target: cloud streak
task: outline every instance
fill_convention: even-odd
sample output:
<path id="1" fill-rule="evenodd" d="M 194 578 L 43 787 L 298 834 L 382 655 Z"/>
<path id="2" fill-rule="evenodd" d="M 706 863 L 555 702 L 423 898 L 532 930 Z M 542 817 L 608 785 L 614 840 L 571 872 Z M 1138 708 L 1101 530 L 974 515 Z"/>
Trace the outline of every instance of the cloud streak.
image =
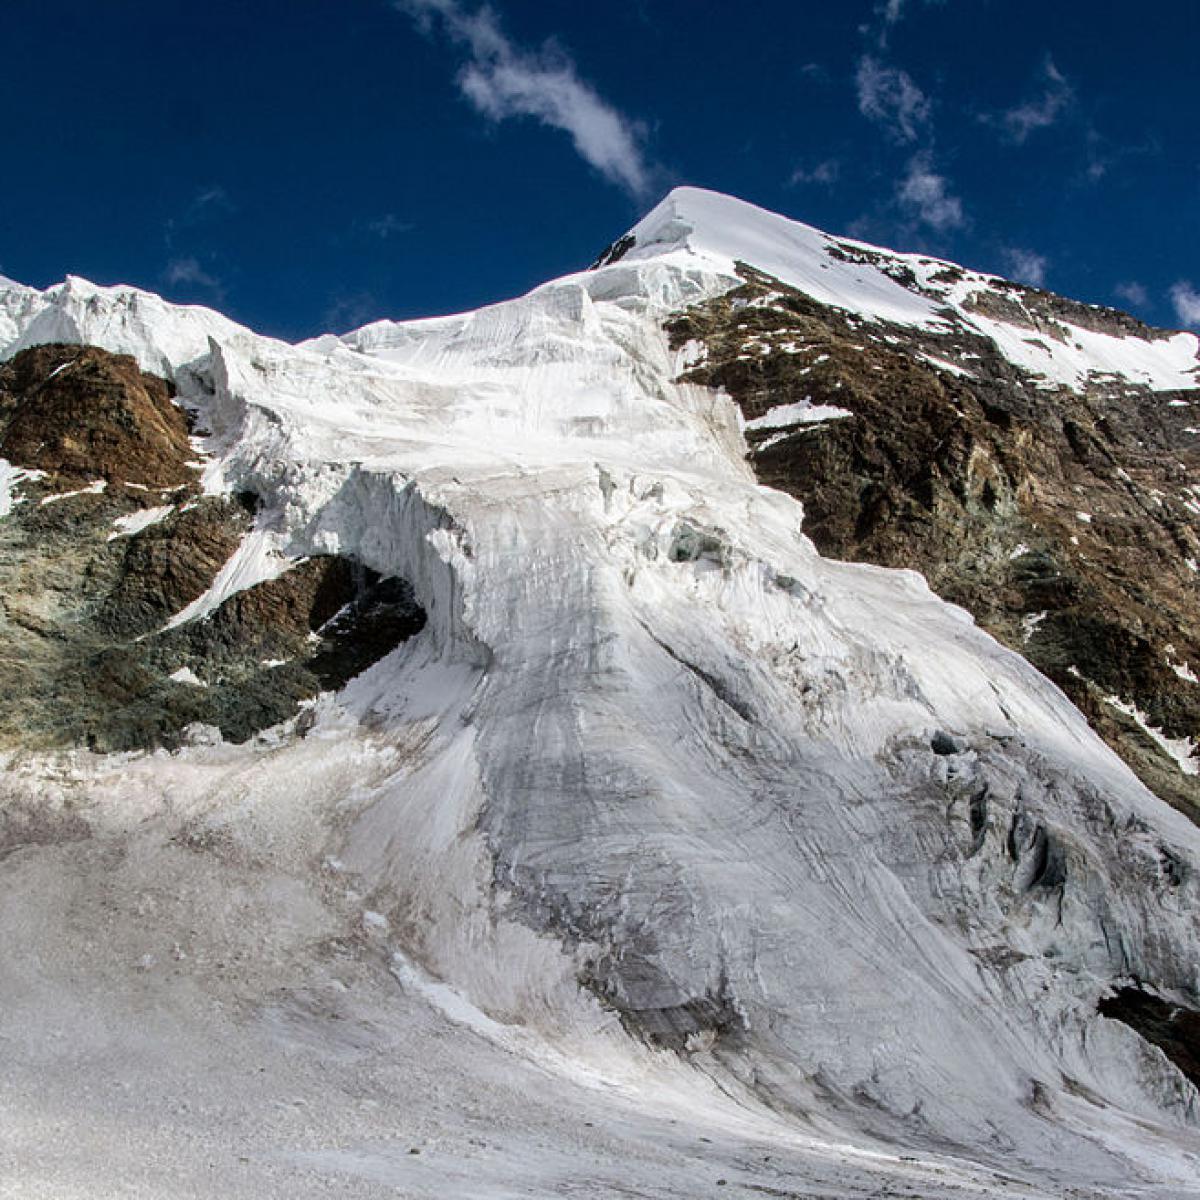
<path id="1" fill-rule="evenodd" d="M 875 7 L 874 14 L 878 21 L 878 26 L 874 33 L 875 42 L 881 50 L 886 49 L 891 32 L 904 18 L 910 6 L 910 0 L 880 0 Z M 926 4 L 942 4 L 945 0 L 925 0 Z M 864 32 L 870 33 L 869 25 Z"/>
<path id="2" fill-rule="evenodd" d="M 1046 257 L 1030 250 L 1012 246 L 1003 252 L 1011 278 L 1038 288 L 1044 287 L 1049 262 Z"/>
<path id="3" fill-rule="evenodd" d="M 1146 306 L 1149 302 L 1149 294 L 1147 289 L 1142 283 L 1135 281 L 1119 283 L 1114 289 L 1114 294 L 1123 301 L 1131 305 L 1141 307 Z"/>
<path id="4" fill-rule="evenodd" d="M 962 201 L 951 193 L 948 179 L 934 170 L 931 153 L 921 152 L 910 158 L 905 174 L 897 186 L 897 197 L 901 204 L 919 221 L 940 234 L 963 227 L 966 223 Z"/>
<path id="5" fill-rule="evenodd" d="M 903 144 L 917 141 L 930 122 L 932 104 L 906 71 L 885 65 L 871 55 L 864 55 L 859 62 L 855 80 L 859 112 L 882 128 L 894 140 Z"/>
<path id="6" fill-rule="evenodd" d="M 415 226 L 410 222 L 402 219 L 393 213 L 385 213 L 381 217 L 368 221 L 365 227 L 368 233 L 377 238 L 383 240 L 412 231 Z"/>
<path id="7" fill-rule="evenodd" d="M 1170 295 L 1179 322 L 1184 326 L 1191 328 L 1200 329 L 1200 294 L 1189 281 L 1180 281 L 1171 288 Z"/>
<path id="8" fill-rule="evenodd" d="M 471 12 L 456 0 L 394 0 L 397 10 L 413 18 L 424 35 L 433 36 L 438 29 L 468 54 L 458 77 L 459 89 L 476 110 L 488 120 L 497 123 L 510 118 L 531 118 L 569 135 L 579 156 L 608 180 L 639 200 L 647 197 L 651 189 L 650 169 L 643 152 L 643 128 L 622 115 L 579 76 L 575 64 L 561 48 L 548 41 L 539 50 L 528 50 L 513 43 L 504 32 L 494 12 L 485 6 Z"/>
<path id="9" fill-rule="evenodd" d="M 861 115 L 878 126 L 890 141 L 907 149 L 908 156 L 901 175 L 894 182 L 894 202 L 909 220 L 941 234 L 964 228 L 968 223 L 962 200 L 954 192 L 949 178 L 935 169 L 933 103 L 907 72 L 867 52 L 859 59 L 854 81 L 858 108 Z M 885 29 L 899 21 L 904 11 L 904 0 L 890 0 L 875 10 Z M 810 182 L 799 171 L 793 182 Z"/>
<path id="10" fill-rule="evenodd" d="M 816 185 L 831 187 L 837 183 L 841 174 L 841 163 L 835 159 L 829 159 L 817 163 L 810 167 L 798 166 L 793 172 L 789 180 L 792 185 Z"/>
<path id="11" fill-rule="evenodd" d="M 1075 106 L 1075 90 L 1048 55 L 1042 67 L 1041 94 L 988 120 L 1000 128 L 1007 140 L 1022 146 L 1035 132 L 1055 126 Z"/>
<path id="12" fill-rule="evenodd" d="M 163 273 L 163 278 L 169 285 L 176 286 L 185 285 L 209 290 L 219 297 L 225 293 L 221 280 L 206 270 L 194 255 L 171 259 Z"/>

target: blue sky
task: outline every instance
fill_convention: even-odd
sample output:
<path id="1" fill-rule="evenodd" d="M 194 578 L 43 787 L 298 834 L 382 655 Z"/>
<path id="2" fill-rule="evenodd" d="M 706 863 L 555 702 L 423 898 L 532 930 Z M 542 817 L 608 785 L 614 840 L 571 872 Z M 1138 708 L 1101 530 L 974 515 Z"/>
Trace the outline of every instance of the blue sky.
<path id="1" fill-rule="evenodd" d="M 1200 127 L 1195 60 L 1200 14 L 1196 0 L 1150 0 L 1137 7 L 1105 0 L 754 0 L 740 5 L 682 0 L 612 0 L 596 5 L 464 0 L 211 0 L 202 6 L 162 0 L 46 0 L 5 14 L 0 258 L 3 274 L 43 287 L 73 272 L 101 282 L 131 282 L 179 300 L 211 304 L 262 331 L 293 338 L 377 319 L 449 312 L 504 298 L 585 264 L 674 184 L 690 183 L 726 191 L 834 232 L 937 254 L 1099 303 L 1116 303 L 1159 325 L 1200 325 Z"/>

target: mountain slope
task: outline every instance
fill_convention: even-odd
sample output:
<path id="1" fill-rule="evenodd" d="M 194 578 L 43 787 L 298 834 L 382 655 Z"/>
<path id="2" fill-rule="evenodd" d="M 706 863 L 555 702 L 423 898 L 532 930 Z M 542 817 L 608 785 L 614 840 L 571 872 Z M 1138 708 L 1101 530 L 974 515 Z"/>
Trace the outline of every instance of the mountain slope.
<path id="1" fill-rule="evenodd" d="M 1200 766 L 1191 757 L 1192 739 L 1200 728 L 1200 693 L 1188 662 L 1200 657 L 1200 612 L 1195 598 L 1200 526 L 1192 480 L 1200 463 L 1193 413 L 1197 387 L 1196 338 L 1147 328 L 1125 316 L 913 256 L 904 257 L 826 238 L 808 257 L 872 265 L 945 303 L 933 321 L 874 302 L 860 309 L 875 317 L 864 324 L 848 308 L 858 297 L 853 287 L 796 290 L 744 267 L 740 287 L 673 320 L 673 344 L 702 347 L 685 378 L 727 389 L 740 405 L 757 477 L 803 500 L 807 531 L 824 555 L 920 569 L 940 595 L 969 609 L 990 632 L 1027 657 L 1061 686 L 1150 788 L 1195 819 L 1200 819 Z M 805 272 L 779 259 L 783 274 L 798 280 Z M 938 288 L 917 282 L 937 267 Z M 1011 342 L 1020 334 L 1025 347 L 1014 356 Z M 648 246 L 660 236 L 651 216 Z"/>
<path id="2" fill-rule="evenodd" d="M 5 898 L 21 949 L 0 976 L 8 1033 L 32 1047 L 6 1068 L 9 1097 L 40 1076 L 67 1112 L 64 1078 L 93 1074 L 106 1029 L 141 1008 L 160 1014 L 131 1076 L 174 1103 L 180 1094 L 148 1064 L 175 1037 L 198 1059 L 197 1032 L 273 1062 L 323 1114 L 231 1139 L 220 1090 L 234 1065 L 205 1073 L 206 1102 L 163 1134 L 168 1157 L 216 1156 L 229 1194 L 314 1194 L 334 1174 L 366 1196 L 399 1186 L 416 1195 L 544 1195 L 580 1168 L 582 1194 L 690 1195 L 722 1178 L 775 1195 L 815 1186 L 846 1197 L 901 1183 L 924 1195 L 1194 1192 L 1197 1089 L 1159 1043 L 1097 1009 L 1130 988 L 1196 1010 L 1200 831 L 1146 790 L 1059 689 L 908 571 L 823 558 L 802 530 L 802 505 L 757 481 L 773 436 L 865 425 L 879 396 L 843 360 L 854 353 L 886 383 L 932 356 L 953 381 L 991 345 L 990 371 L 1022 397 L 1194 387 L 1195 337 L 1149 332 L 1115 315 L 1021 294 L 954 268 L 843 243 L 720 196 L 676 192 L 590 270 L 469 315 L 368 328 L 291 347 L 127 289 L 6 290 L 7 357 L 44 342 L 92 344 L 167 376 L 196 425 L 204 495 L 256 498 L 227 567 L 160 626 L 205 628 L 229 599 L 330 555 L 411 587 L 424 624 L 339 691 L 301 702 L 292 720 L 251 737 L 119 757 L 9 745 Z M 358 1101 L 396 1108 L 437 1160 L 398 1153 L 387 1121 L 355 1134 Z M 818 396 L 779 370 L 780 354 L 807 363 L 815 336 L 842 370 Z M 498 1079 L 509 1070 L 543 1088 L 522 1125 Z M 76 967 L 95 902 L 106 915 L 103 965 Z M 9 522 L 38 500 L 26 461 L 12 461 Z M 106 1195 L 155 1171 L 126 1157 L 106 1164 Z M 45 1194 L 69 1195 L 70 1168 L 41 1153 Z M 429 1036 L 441 1038 L 451 1078 L 428 1073 Z M 378 1054 L 410 1066 L 415 1083 L 378 1075 Z M 74 994 L 96 997 L 90 1023 L 62 1011 Z M 84 1028 L 72 1052 L 55 1051 L 51 1028 Z M 374 1064 L 363 1094 L 344 1077 L 354 1061 Z M 563 1165 L 561 1138 L 578 1139 L 585 1167 Z M 463 1128 L 478 1119 L 493 1150 L 472 1149 Z M 126 1100 L 111 1138 L 145 1115 Z M 49 902 L 64 878 L 76 904 Z M 653 1137 L 629 1132 L 651 1110 Z M 852 350 L 854 334 L 890 347 Z M 246 1179 L 221 1145 L 236 1142 Z"/>

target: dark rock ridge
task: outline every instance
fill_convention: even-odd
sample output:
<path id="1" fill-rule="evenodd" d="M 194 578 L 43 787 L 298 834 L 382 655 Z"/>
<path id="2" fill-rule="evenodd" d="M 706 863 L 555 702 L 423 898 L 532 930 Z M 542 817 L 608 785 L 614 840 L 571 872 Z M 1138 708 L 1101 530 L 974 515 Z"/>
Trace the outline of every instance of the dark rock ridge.
<path id="1" fill-rule="evenodd" d="M 805 529 L 826 556 L 921 570 L 939 595 L 970 610 L 980 624 L 1051 677 L 1150 788 L 1194 819 L 1200 821 L 1200 779 L 1182 766 L 1161 739 L 1200 739 L 1200 579 L 1200 494 L 1191 485 L 1200 463 L 1196 392 L 1158 393 L 1113 377 L 1094 377 L 1078 392 L 1031 377 L 1004 358 L 991 341 L 958 323 L 941 334 L 859 319 L 742 265 L 742 287 L 683 313 L 668 325 L 674 347 L 701 341 L 707 356 L 684 374 L 689 381 L 728 389 L 749 422 L 786 403 L 836 406 L 850 416 L 746 431 L 759 481 L 797 496 L 805 504 Z M 1011 285 L 989 288 L 987 304 L 1017 313 L 1047 338 L 1069 320 L 1104 332 L 1152 338 L 1162 335 L 1125 316 Z"/>
<path id="2" fill-rule="evenodd" d="M 104 751 L 176 746 L 207 726 L 236 742 L 296 715 L 302 702 L 349 680 L 424 626 L 424 616 L 405 581 L 381 576 L 343 557 L 323 556 L 293 562 L 278 577 L 233 594 L 206 616 L 169 628 L 170 620 L 204 595 L 256 522 L 256 498 L 204 496 L 187 414 L 175 403 L 169 384 L 140 370 L 132 358 L 88 347 L 50 345 L 25 351 L 0 367 L 0 457 L 28 473 L 15 485 L 12 510 L 0 520 L 0 685 L 8 702 L 0 712 L 0 745 L 47 749 L 81 745 Z"/>

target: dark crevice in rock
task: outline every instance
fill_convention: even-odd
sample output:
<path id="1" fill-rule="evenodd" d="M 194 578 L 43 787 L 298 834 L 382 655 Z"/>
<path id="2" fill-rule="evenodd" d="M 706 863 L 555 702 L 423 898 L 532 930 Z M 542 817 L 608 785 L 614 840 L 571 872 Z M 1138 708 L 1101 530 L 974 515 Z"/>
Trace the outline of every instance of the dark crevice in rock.
<path id="1" fill-rule="evenodd" d="M 962 747 L 954 737 L 942 730 L 937 730 L 930 740 L 930 747 L 934 754 L 941 756 L 952 756 L 962 753 Z"/>
<path id="2" fill-rule="evenodd" d="M 1007 842 L 1008 853 L 1016 865 L 1014 884 L 1019 892 L 1028 892 L 1035 888 L 1054 889 L 1062 886 L 1067 880 L 1066 857 L 1058 843 L 1041 823 L 1034 820 L 1021 810 L 1013 815 Z"/>
<path id="3" fill-rule="evenodd" d="M 1098 1008 L 1100 1015 L 1123 1022 L 1146 1040 L 1160 1049 L 1175 1066 L 1195 1087 L 1200 1088 L 1200 1011 L 1172 1003 L 1153 994 L 1135 983 L 1100 1001 Z"/>
<path id="4" fill-rule="evenodd" d="M 651 639 L 674 661 L 693 676 L 724 705 L 737 715 L 740 719 L 748 723 L 754 723 L 754 715 L 751 709 L 727 688 L 723 682 L 713 675 L 682 656 L 665 643 L 646 630 Z"/>
<path id="5" fill-rule="evenodd" d="M 731 988 L 723 973 L 714 986 L 700 995 L 679 998 L 676 1003 L 649 1003 L 639 998 L 643 992 L 654 994 L 661 990 L 660 969 L 651 962 L 641 962 L 636 954 L 625 953 L 619 963 L 607 960 L 580 973 L 579 984 L 617 1014 L 627 1032 L 657 1047 L 682 1052 L 691 1048 L 697 1037 L 708 1037 L 726 1043 L 745 1028 L 745 1021 L 735 1002 Z"/>
<path id="6" fill-rule="evenodd" d="M 969 816 L 972 838 L 971 846 L 968 857 L 974 857 L 983 847 L 986 837 L 988 825 L 988 807 L 989 787 L 985 782 L 972 796 L 969 803 Z"/>

